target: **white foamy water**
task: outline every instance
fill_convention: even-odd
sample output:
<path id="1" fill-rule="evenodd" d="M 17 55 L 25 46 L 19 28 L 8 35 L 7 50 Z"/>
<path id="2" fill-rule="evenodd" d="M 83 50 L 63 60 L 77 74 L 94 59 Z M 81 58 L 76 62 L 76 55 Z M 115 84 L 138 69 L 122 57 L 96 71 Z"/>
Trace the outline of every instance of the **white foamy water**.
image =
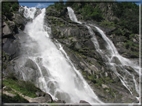
<path id="1" fill-rule="evenodd" d="M 67 8 L 69 12 L 68 13 L 71 20 L 77 23 L 82 24 L 79 20 L 78 22 L 76 15 L 74 15 L 74 12 L 72 8 L 71 7 L 67 7 Z"/>
<path id="2" fill-rule="evenodd" d="M 60 43 L 56 42 L 56 46 L 50 38 L 50 33 L 51 33 L 47 25 L 46 28 L 44 24 L 45 9 L 40 10 L 42 11 L 33 21 L 28 23 L 25 28 L 25 32 L 31 40 L 26 42 L 23 46 L 24 50 L 23 57 L 21 57 L 22 62 L 19 62 L 19 67 L 21 67 L 21 72 L 24 80 L 32 80 L 39 88 L 48 93 L 55 99 L 64 100 L 69 103 L 79 103 L 80 100 L 84 100 L 90 103 L 102 103 L 84 79 L 78 70 L 76 69 L 71 61 L 62 47 Z M 30 16 L 30 12 L 28 13 L 29 17 L 33 17 L 33 13 L 32 16 Z M 26 10 L 28 11 L 27 7 Z"/>
<path id="3" fill-rule="evenodd" d="M 28 19 L 33 19 L 35 15 L 36 12 L 36 8 L 32 7 L 30 9 L 26 6 L 22 7 L 20 7 L 19 12 L 23 12 L 23 16 Z"/>

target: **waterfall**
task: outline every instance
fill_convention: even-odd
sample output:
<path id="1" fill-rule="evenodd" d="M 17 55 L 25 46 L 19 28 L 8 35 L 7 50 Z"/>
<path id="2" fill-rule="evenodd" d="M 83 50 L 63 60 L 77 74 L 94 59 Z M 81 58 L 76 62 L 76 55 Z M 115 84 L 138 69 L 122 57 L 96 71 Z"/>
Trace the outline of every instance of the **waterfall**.
<path id="1" fill-rule="evenodd" d="M 133 61 L 123 57 L 119 54 L 116 48 L 112 42 L 105 34 L 100 28 L 92 24 L 84 25 L 87 27 L 89 32 L 92 37 L 91 39 L 94 45 L 96 50 L 101 56 L 104 61 L 111 71 L 115 73 L 120 80 L 122 84 L 126 87 L 131 94 L 133 96 L 140 101 L 140 94 L 141 96 L 140 87 L 140 80 L 137 80 L 137 78 L 141 77 L 141 73 L 140 71 L 141 69 L 137 63 L 136 65 Z M 95 27 L 96 29 L 100 34 L 102 38 L 105 42 L 106 43 L 105 47 L 105 51 L 103 50 L 101 50 L 99 43 L 95 35 L 95 34 L 91 28 L 91 27 Z M 71 7 L 68 7 L 68 12 L 70 19 L 71 20 L 77 23 L 81 23 L 80 24 L 83 22 L 78 21 L 75 15 L 73 9 L 72 11 Z M 130 71 L 126 68 L 132 68 L 132 70 Z M 71 18 L 74 17 L 76 18 Z"/>
<path id="2" fill-rule="evenodd" d="M 22 48 L 22 54 L 21 58 L 17 61 L 17 63 L 20 68 L 20 72 L 22 75 L 24 80 L 32 81 L 35 85 L 45 92 L 49 93 L 52 97 L 54 99 L 64 100 L 69 103 L 79 103 L 80 100 L 84 100 L 90 103 L 102 103 L 94 92 L 84 79 L 80 73 L 79 70 L 76 69 L 64 50 L 60 43 L 57 40 L 55 44 L 50 37 L 51 32 L 49 27 L 44 25 L 44 18 L 46 10 L 45 8 L 41 10 L 41 12 L 38 16 L 34 18 L 33 15 L 35 11 L 29 11 L 32 9 L 30 8 L 26 8 L 25 11 L 27 15 L 33 19 L 33 20 L 28 23 L 25 27 L 25 28 L 24 32 L 27 34 L 26 38 L 26 42 L 23 43 Z"/>
<path id="3" fill-rule="evenodd" d="M 68 13 L 71 20 L 77 23 L 82 24 L 81 22 L 77 20 L 76 15 L 74 13 L 73 9 L 71 7 L 67 7 L 67 9 L 69 12 Z"/>
<path id="4" fill-rule="evenodd" d="M 137 94 L 141 93 L 139 91 L 139 86 L 140 86 L 138 82 L 137 80 L 136 82 L 136 78 L 139 77 L 141 77 L 141 73 L 139 76 L 139 73 L 140 67 L 136 64 L 128 59 L 121 56 L 118 52 L 111 40 L 107 37 L 101 29 L 95 26 L 95 27 L 101 35 L 102 37 L 105 41 L 107 43 L 106 48 L 106 49 L 109 50 L 109 53 L 104 55 L 108 55 L 107 56 L 108 63 L 107 64 L 114 73 L 118 76 L 122 83 L 129 91 L 132 95 L 136 96 L 137 99 L 137 96 L 141 96 L 139 95 L 138 95 L 134 94 L 135 90 L 137 93 Z M 131 72 L 125 67 L 129 67 L 133 68 L 133 71 Z M 120 62 L 119 63 L 117 62 L 116 61 L 116 60 Z M 134 92 L 133 89 L 133 88 L 135 88 Z M 105 56 L 104 58 L 106 58 Z"/>

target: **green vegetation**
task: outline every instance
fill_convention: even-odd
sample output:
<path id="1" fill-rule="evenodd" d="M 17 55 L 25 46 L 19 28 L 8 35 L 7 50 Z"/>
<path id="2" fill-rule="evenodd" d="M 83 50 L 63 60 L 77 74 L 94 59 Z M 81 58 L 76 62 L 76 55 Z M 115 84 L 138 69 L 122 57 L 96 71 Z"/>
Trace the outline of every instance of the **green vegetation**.
<path id="1" fill-rule="evenodd" d="M 62 10 L 64 6 L 64 4 L 63 0 L 59 0 L 58 2 L 55 2 L 55 8 L 58 10 Z"/>
<path id="2" fill-rule="evenodd" d="M 113 12 L 115 16 L 119 18 L 119 21 L 116 22 L 117 25 L 121 26 L 121 29 L 125 29 L 124 28 L 130 31 L 132 32 L 130 33 L 138 33 L 139 29 L 139 8 L 135 3 L 127 2 L 128 3 L 124 2 L 119 2 L 121 3 L 117 3 L 116 7 L 114 4 L 112 7 Z"/>
<path id="3" fill-rule="evenodd" d="M 13 16 L 12 12 L 17 11 L 18 11 L 19 7 L 19 3 L 17 2 L 10 2 L 6 1 L 8 2 L 2 2 L 2 15 L 4 15 L 9 19 L 11 20 L 12 14 Z"/>
<path id="4" fill-rule="evenodd" d="M 35 87 L 32 83 L 18 80 L 10 78 L 6 78 L 8 79 L 4 79 L 3 82 L 3 86 L 6 86 L 15 90 L 23 94 L 24 95 L 31 97 L 34 97 L 32 98 L 36 97 L 36 96 L 35 92 L 40 91 L 41 91 L 39 88 Z"/>
<path id="5" fill-rule="evenodd" d="M 81 12 L 85 20 L 94 19 L 92 20 L 101 21 L 103 18 L 103 16 L 101 11 L 98 7 L 97 5 L 94 9 L 94 7 L 89 5 L 90 4 L 86 4 L 83 8 Z"/>
<path id="6" fill-rule="evenodd" d="M 115 26 L 114 22 L 109 21 L 105 20 L 104 20 L 100 23 L 102 27 L 103 26 L 110 28 L 114 28 Z"/>

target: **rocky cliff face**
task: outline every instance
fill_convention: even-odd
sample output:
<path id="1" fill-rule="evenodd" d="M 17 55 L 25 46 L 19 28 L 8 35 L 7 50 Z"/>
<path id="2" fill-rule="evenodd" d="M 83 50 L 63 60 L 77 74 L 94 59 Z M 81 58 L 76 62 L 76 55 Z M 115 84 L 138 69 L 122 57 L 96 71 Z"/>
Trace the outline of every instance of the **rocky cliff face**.
<path id="1" fill-rule="evenodd" d="M 106 65 L 103 59 L 99 53 L 95 49 L 95 47 L 91 39 L 92 37 L 88 30 L 86 26 L 85 28 L 85 23 L 97 25 L 103 29 L 107 35 L 113 42 L 117 49 L 120 54 L 128 58 L 138 61 L 138 47 L 139 37 L 138 33 L 134 33 L 126 28 L 121 28 L 121 25 L 114 25 L 114 21 L 121 21 L 115 14 L 112 8 L 117 7 L 117 5 L 112 3 L 108 3 L 106 4 L 102 3 L 98 4 L 94 3 L 87 3 L 88 7 L 90 5 L 95 8 L 99 8 L 101 11 L 105 19 L 101 19 L 101 15 L 98 21 L 92 20 L 99 18 L 94 16 L 90 19 L 85 18 L 81 10 L 87 4 L 81 3 L 72 4 L 64 5 L 62 3 L 60 8 L 57 3 L 54 5 L 50 6 L 46 9 L 45 24 L 51 27 L 51 38 L 55 44 L 57 39 L 61 43 L 64 49 L 77 69 L 81 72 L 83 76 L 91 86 L 100 99 L 105 102 L 110 103 L 115 103 L 138 102 L 129 92 L 122 84 L 120 80 Z M 23 31 L 26 24 L 30 19 L 28 20 L 23 17 L 23 15 L 16 11 L 9 12 L 13 14 L 13 15 L 8 16 L 4 14 L 3 17 L 2 32 L 3 30 L 2 37 L 2 46 L 3 50 L 2 52 L 3 74 L 5 78 L 13 74 L 19 79 L 18 75 L 16 71 L 18 71 L 14 67 L 14 59 L 18 58 L 21 53 L 20 43 L 20 39 L 24 39 L 23 37 L 25 33 Z M 82 21 L 84 24 L 80 24 L 71 21 L 68 14 L 67 6 L 71 6 L 74 9 L 78 19 Z M 97 38 L 102 48 L 105 46 L 104 43 L 99 34 L 94 27 L 91 27 Z M 36 15 L 37 15 L 41 12 L 37 10 Z M 32 64 L 31 60 L 27 65 Z M 132 71 L 131 67 L 127 67 L 131 71 Z M 137 96 L 137 93 L 133 94 Z M 50 102 L 52 102 L 52 98 L 51 100 Z"/>

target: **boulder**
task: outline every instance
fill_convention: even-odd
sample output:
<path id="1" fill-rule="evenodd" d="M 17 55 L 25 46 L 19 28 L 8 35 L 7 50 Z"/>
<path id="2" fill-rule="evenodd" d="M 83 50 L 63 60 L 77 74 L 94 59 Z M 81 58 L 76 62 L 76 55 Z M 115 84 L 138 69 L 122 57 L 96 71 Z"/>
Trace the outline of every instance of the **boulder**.
<path id="1" fill-rule="evenodd" d="M 79 104 L 80 103 L 85 103 L 86 106 L 91 106 L 89 103 L 84 100 L 80 100 Z M 80 104 L 80 106 L 81 106 L 81 105 Z"/>
<path id="2" fill-rule="evenodd" d="M 71 100 L 71 98 L 69 94 L 65 92 L 60 91 L 56 91 L 55 97 L 60 99 L 61 100 L 66 100 L 66 101 L 68 104 Z"/>
<path id="3" fill-rule="evenodd" d="M 2 32 L 3 30 L 3 36 L 11 35 L 12 33 L 12 32 L 9 27 L 7 23 L 5 22 L 3 22 L 3 27 Z"/>
<path id="4" fill-rule="evenodd" d="M 15 19 L 13 20 L 16 24 L 21 30 L 24 30 L 25 26 L 27 22 L 27 18 L 26 20 L 24 17 L 17 13 L 16 15 L 15 13 Z"/>
<path id="5" fill-rule="evenodd" d="M 17 41 L 14 39 L 7 39 L 3 45 L 3 50 L 12 57 L 10 58 L 13 59 L 13 58 L 18 56 L 19 55 L 19 51 L 20 49 L 18 45 L 18 41 Z"/>
<path id="6" fill-rule="evenodd" d="M 91 65 L 89 68 L 93 71 L 94 74 L 94 72 L 97 73 L 99 72 L 98 68 L 94 65 Z"/>
<path id="7" fill-rule="evenodd" d="M 86 67 L 84 70 L 86 72 L 91 75 L 92 75 L 92 73 L 90 69 Z"/>
<path id="8" fill-rule="evenodd" d="M 121 64 L 121 62 L 117 56 L 113 56 L 111 60 L 111 63 L 120 64 Z"/>
<path id="9" fill-rule="evenodd" d="M 81 49 L 81 44 L 79 42 L 75 42 L 74 48 L 77 50 Z"/>
<path id="10" fill-rule="evenodd" d="M 18 72 L 18 70 L 22 70 L 20 71 L 25 75 L 27 76 L 25 76 L 27 81 L 29 81 L 33 83 L 37 83 L 40 76 L 40 74 L 37 66 L 34 62 L 33 60 L 28 59 L 24 65 L 25 66 L 20 67 L 22 68 L 18 67 L 18 65 L 13 68 Z M 40 95 L 41 97 L 41 92 Z"/>
<path id="11" fill-rule="evenodd" d="M 40 92 L 36 91 L 38 92 L 35 93 L 37 97 L 40 97 Z"/>
<path id="12" fill-rule="evenodd" d="M 38 67 L 34 61 L 30 59 L 29 58 L 25 64 L 25 67 L 28 67 L 33 69 L 36 70 L 38 69 Z"/>
<path id="13" fill-rule="evenodd" d="M 8 20 L 7 22 L 9 26 L 11 29 L 12 31 L 13 29 L 13 28 L 15 25 L 16 24 L 12 21 Z"/>
<path id="14" fill-rule="evenodd" d="M 104 89 L 109 88 L 107 85 L 103 84 L 102 85 L 103 90 Z"/>
<path id="15" fill-rule="evenodd" d="M 53 100 L 50 94 L 46 93 L 45 96 L 44 96 L 48 103 L 49 102 L 53 102 Z"/>
<path id="16" fill-rule="evenodd" d="M 7 23 L 8 23 L 11 30 L 13 34 L 18 34 L 18 28 L 15 23 L 15 22 L 9 20 Z"/>
<path id="17" fill-rule="evenodd" d="M 89 49 L 90 49 L 94 50 L 95 48 L 93 43 L 91 39 L 89 39 L 85 41 L 84 44 L 85 45 L 87 45 Z"/>

